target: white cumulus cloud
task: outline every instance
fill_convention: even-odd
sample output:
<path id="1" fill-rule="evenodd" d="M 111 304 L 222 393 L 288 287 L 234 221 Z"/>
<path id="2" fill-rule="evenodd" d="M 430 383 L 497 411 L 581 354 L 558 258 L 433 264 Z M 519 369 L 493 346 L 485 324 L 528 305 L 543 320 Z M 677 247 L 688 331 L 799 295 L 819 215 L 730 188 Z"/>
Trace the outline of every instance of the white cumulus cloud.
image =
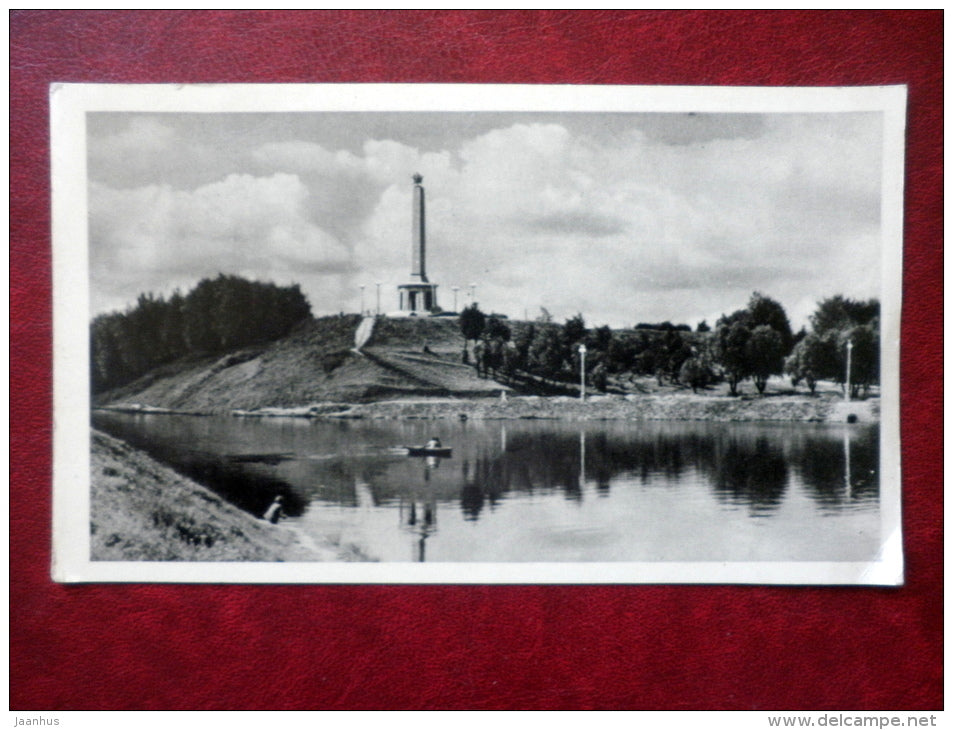
<path id="1" fill-rule="evenodd" d="M 301 119 L 294 119 L 295 137 L 275 138 L 276 118 L 258 128 L 254 120 L 130 117 L 125 127 L 113 118 L 91 138 L 91 157 L 96 158 L 90 191 L 91 260 L 96 307 L 134 299 L 138 291 L 192 285 L 197 278 L 223 271 L 302 284 L 316 313 L 358 309 L 362 284 L 366 295 L 381 281 L 383 309 L 396 307 L 396 287 L 410 275 L 412 173 L 423 173 L 427 199 L 428 274 L 440 287 L 441 305 L 453 306 L 452 286 L 460 287 L 459 304 L 472 283 L 483 308 L 519 316 L 547 307 L 559 320 L 581 311 L 591 324 L 670 320 L 693 322 L 743 306 L 754 289 L 780 300 L 802 322 L 812 302 L 839 292 L 854 297 L 876 296 L 879 282 L 880 121 L 875 114 L 614 116 L 544 115 L 479 127 L 452 115 L 430 120 L 445 125 L 438 147 L 415 145 L 411 118 L 387 117 L 393 135 L 355 136 L 346 147 L 318 134 L 308 137 Z M 347 139 L 347 130 L 338 124 L 335 140 Z M 210 133 L 221 125 L 221 140 Z"/>
<path id="2" fill-rule="evenodd" d="M 90 262 L 93 293 L 101 298 L 93 306 L 114 305 L 117 299 L 131 300 L 125 289 L 128 281 L 169 282 L 152 288 L 161 292 L 175 286 L 190 287 L 197 279 L 222 272 L 243 274 L 266 280 L 289 282 L 346 270 L 350 264 L 350 252 L 339 241 L 311 221 L 305 205 L 310 192 L 295 175 L 279 174 L 264 178 L 236 174 L 190 191 L 176 190 L 165 184 L 129 189 L 115 189 L 99 184 L 90 185 Z"/>

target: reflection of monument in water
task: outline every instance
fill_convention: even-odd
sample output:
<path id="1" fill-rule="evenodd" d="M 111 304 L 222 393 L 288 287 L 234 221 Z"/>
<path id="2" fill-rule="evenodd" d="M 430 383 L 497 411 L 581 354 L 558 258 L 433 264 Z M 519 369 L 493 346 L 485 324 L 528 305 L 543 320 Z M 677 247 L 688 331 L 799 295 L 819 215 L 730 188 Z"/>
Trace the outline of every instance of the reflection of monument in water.
<path id="1" fill-rule="evenodd" d="M 398 503 L 398 515 L 401 528 L 410 532 L 415 536 L 414 559 L 418 562 L 425 562 L 426 541 L 436 530 L 437 499 L 429 490 L 430 474 L 431 470 L 439 467 L 439 460 L 435 457 L 428 457 L 424 463 L 422 497 L 418 499 L 414 493 L 408 495 L 408 500 L 406 504 L 402 495 Z"/>
<path id="2" fill-rule="evenodd" d="M 398 513 L 401 526 L 415 536 L 414 559 L 418 562 L 425 562 L 426 541 L 436 530 L 437 501 L 433 499 L 429 499 L 422 502 L 411 500 L 406 504 L 401 499 L 398 505 Z"/>
<path id="3" fill-rule="evenodd" d="M 426 234 L 425 211 L 425 196 L 421 174 L 414 174 L 413 179 L 414 183 L 412 215 L 412 249 L 411 254 L 412 264 L 411 277 L 413 281 L 398 286 L 400 311 L 412 314 L 431 314 L 437 310 L 437 285 L 429 282 L 426 273 Z"/>

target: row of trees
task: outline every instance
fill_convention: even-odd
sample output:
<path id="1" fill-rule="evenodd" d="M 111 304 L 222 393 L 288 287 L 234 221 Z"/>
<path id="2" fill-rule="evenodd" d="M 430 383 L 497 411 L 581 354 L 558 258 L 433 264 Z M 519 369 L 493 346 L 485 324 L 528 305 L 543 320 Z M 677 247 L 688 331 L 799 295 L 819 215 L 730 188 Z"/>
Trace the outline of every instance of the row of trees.
<path id="1" fill-rule="evenodd" d="M 851 395 L 856 397 L 862 391 L 866 394 L 871 385 L 879 382 L 880 369 L 879 300 L 856 301 L 839 295 L 822 300 L 810 318 L 811 332 L 802 329 L 797 335 L 792 334 L 786 314 L 779 303 L 756 292 L 752 296 L 747 308 L 720 318 L 714 332 L 714 357 L 730 387 L 732 394 L 736 394 L 738 383 L 751 377 L 759 393 L 763 393 L 769 376 L 787 373 L 795 386 L 804 380 L 813 394 L 818 380 L 830 380 L 842 385 L 849 376 Z M 850 371 L 848 375 L 848 351 L 850 351 Z"/>
<path id="2" fill-rule="evenodd" d="M 510 378 L 520 373 L 555 381 L 574 382 L 579 372 L 579 344 L 587 348 L 587 368 L 593 386 L 604 391 L 610 374 L 655 375 L 660 385 L 667 381 L 696 389 L 718 381 L 727 382 L 731 393 L 736 396 L 741 382 L 751 379 L 759 393 L 764 393 L 769 377 L 789 373 L 795 385 L 804 380 L 813 392 L 818 380 L 827 379 L 843 384 L 846 376 L 846 341 L 852 342 L 850 383 L 854 396 L 879 380 L 879 303 L 875 300 L 860 302 L 837 296 L 822 301 L 811 318 L 812 332 L 793 333 L 783 306 L 769 297 L 755 291 L 745 308 L 720 317 L 713 330 L 706 325 L 695 329 L 663 323 L 652 329 L 646 326 L 620 334 L 606 326 L 588 330 L 581 314 L 571 318 L 560 326 L 544 314 L 538 321 L 519 325 L 514 331 L 498 317 L 484 315 L 475 303 L 460 313 L 461 331 L 465 339 L 463 357 L 468 362 L 467 344 L 472 341 L 475 364 L 481 373 L 502 373 Z"/>
<path id="3" fill-rule="evenodd" d="M 464 337 L 463 362 L 469 362 L 468 346 L 472 340 L 474 365 L 480 373 L 512 378 L 520 374 L 543 380 L 568 383 L 577 381 L 580 365 L 579 345 L 585 345 L 587 350 L 587 370 L 592 383 L 598 390 L 605 390 L 609 375 L 626 371 L 642 374 L 657 374 L 659 378 L 670 377 L 677 382 L 682 363 L 693 354 L 688 338 L 696 336 L 670 324 L 663 331 L 649 331 L 645 327 L 630 337 L 620 337 L 607 326 L 588 329 L 580 313 L 560 325 L 554 323 L 546 313 L 534 322 L 523 323 L 513 329 L 500 317 L 483 314 L 475 303 L 460 313 L 460 327 Z"/>
<path id="4" fill-rule="evenodd" d="M 591 341 L 594 349 L 605 350 L 612 335 L 608 326 L 589 332 L 581 315 L 571 318 L 562 326 L 553 323 L 546 312 L 536 323 L 529 323 L 517 329 L 515 333 L 501 317 L 494 315 L 487 316 L 479 310 L 477 302 L 461 312 L 459 322 L 464 339 L 463 362 L 469 362 L 468 345 L 473 340 L 473 364 L 481 375 L 489 374 L 513 378 L 518 372 L 549 380 L 562 381 L 571 380 L 574 371 L 578 372 L 578 344 Z"/>
<path id="5" fill-rule="evenodd" d="M 728 383 L 732 395 L 737 394 L 737 387 L 744 379 L 752 378 L 759 393 L 763 393 L 769 376 L 782 373 L 784 359 L 791 350 L 795 340 L 785 311 L 779 303 L 755 291 L 750 298 L 748 307 L 723 316 L 717 321 L 714 332 L 714 357 Z"/>
<path id="6" fill-rule="evenodd" d="M 878 300 L 856 301 L 838 295 L 821 301 L 811 320 L 812 331 L 797 343 L 785 361 L 784 370 L 796 385 L 803 379 L 813 394 L 818 380 L 832 380 L 843 385 L 847 377 L 848 343 L 850 344 L 850 368 L 849 379 L 852 397 L 868 392 L 870 386 L 879 382 L 880 322 L 880 308 Z"/>
<path id="7" fill-rule="evenodd" d="M 125 311 L 99 315 L 91 322 L 91 374 L 93 391 L 98 392 L 128 383 L 151 369 L 186 355 L 212 353 L 276 339 L 284 335 L 297 323 L 310 316 L 310 305 L 298 286 L 281 287 L 271 283 L 249 281 L 240 277 L 220 274 L 216 279 L 204 279 L 184 296 L 177 291 L 167 299 L 149 294 L 140 295 L 135 305 Z"/>

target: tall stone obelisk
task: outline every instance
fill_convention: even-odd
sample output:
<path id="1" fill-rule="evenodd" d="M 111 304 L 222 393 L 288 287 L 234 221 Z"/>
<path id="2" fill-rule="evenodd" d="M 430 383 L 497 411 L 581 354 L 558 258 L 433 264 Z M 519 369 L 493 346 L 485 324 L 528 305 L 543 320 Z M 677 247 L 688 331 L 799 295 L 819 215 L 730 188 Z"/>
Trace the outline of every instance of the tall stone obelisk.
<path id="1" fill-rule="evenodd" d="M 413 176 L 414 182 L 412 216 L 412 267 L 411 276 L 424 283 L 428 281 L 426 274 L 426 244 L 425 221 L 425 195 L 422 183 L 423 177 L 418 173 Z"/>
<path id="2" fill-rule="evenodd" d="M 412 314 L 429 314 L 437 310 L 436 285 L 429 283 L 426 273 L 426 233 L 425 210 L 425 193 L 422 185 L 423 177 L 416 172 L 413 176 L 412 229 L 411 273 L 412 283 L 398 285 L 400 311 Z"/>

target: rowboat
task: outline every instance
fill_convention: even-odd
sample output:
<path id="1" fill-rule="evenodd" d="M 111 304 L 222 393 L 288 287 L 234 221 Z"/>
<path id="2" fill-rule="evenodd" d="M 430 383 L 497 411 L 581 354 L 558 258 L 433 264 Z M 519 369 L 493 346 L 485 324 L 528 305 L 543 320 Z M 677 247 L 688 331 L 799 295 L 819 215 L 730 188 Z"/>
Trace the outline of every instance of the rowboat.
<path id="1" fill-rule="evenodd" d="M 403 446 L 402 449 L 406 450 L 407 456 L 422 457 L 438 457 L 447 458 L 451 456 L 452 452 L 452 448 L 448 447 L 433 447 L 429 448 L 425 446 Z"/>

